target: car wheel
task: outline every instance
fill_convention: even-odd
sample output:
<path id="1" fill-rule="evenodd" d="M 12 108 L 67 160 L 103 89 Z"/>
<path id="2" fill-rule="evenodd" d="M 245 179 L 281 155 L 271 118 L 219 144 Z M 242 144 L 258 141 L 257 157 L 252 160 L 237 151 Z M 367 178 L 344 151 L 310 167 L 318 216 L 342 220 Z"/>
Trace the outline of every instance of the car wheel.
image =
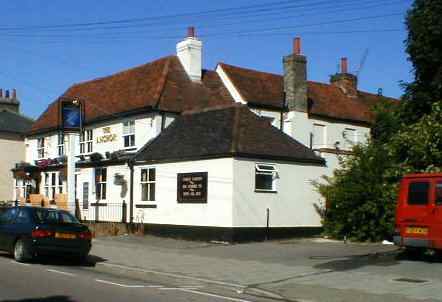
<path id="1" fill-rule="evenodd" d="M 18 239 L 14 247 L 14 259 L 18 262 L 26 262 L 31 260 L 32 259 L 32 255 L 26 243 L 23 239 Z"/>

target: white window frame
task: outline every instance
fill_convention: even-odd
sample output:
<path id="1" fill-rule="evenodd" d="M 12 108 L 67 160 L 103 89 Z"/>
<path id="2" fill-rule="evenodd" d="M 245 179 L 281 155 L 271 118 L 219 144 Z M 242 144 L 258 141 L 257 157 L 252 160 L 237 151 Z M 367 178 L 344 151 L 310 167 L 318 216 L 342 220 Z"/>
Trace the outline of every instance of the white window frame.
<path id="1" fill-rule="evenodd" d="M 44 175 L 44 184 L 43 182 L 44 188 L 44 196 L 51 200 L 55 200 L 55 195 L 58 194 L 57 188 L 59 187 L 58 181 L 59 177 L 59 172 L 45 172 Z"/>
<path id="2" fill-rule="evenodd" d="M 15 181 L 15 199 L 17 200 L 20 198 L 25 198 L 26 196 L 26 188 L 27 184 L 25 180 L 20 178 L 16 178 Z"/>
<path id="3" fill-rule="evenodd" d="M 147 168 L 142 168 L 140 171 L 140 185 L 141 201 L 156 201 L 156 175 L 157 177 L 156 168 L 154 167 L 145 167 Z M 146 198 L 143 197 L 145 197 L 143 193 L 143 186 L 146 186 L 147 194 Z M 151 171 L 154 171 L 154 176 L 153 180 L 150 179 Z M 146 176 L 144 179 L 143 176 L 143 171 L 146 171 Z M 151 195 L 151 190 L 153 186 L 153 198 Z"/>
<path id="4" fill-rule="evenodd" d="M 354 128 L 345 128 L 342 134 L 344 140 L 344 144 L 345 148 L 350 149 L 355 145 L 358 143 L 357 134 L 357 130 Z"/>
<path id="5" fill-rule="evenodd" d="M 83 131 L 82 131 L 80 135 L 80 154 L 89 154 L 93 152 L 93 129 L 88 129 Z"/>
<path id="6" fill-rule="evenodd" d="M 41 159 L 45 158 L 45 142 L 46 138 L 44 137 L 42 137 L 37 139 L 37 158 L 39 159 Z"/>
<path id="7" fill-rule="evenodd" d="M 327 147 L 327 127 L 325 124 L 315 123 L 313 124 L 312 139 L 312 149 L 318 149 Z M 321 129 L 321 132 L 322 138 L 321 142 L 316 142 L 317 139 L 315 137 L 317 134 L 315 130 L 317 129 Z"/>
<path id="8" fill-rule="evenodd" d="M 277 193 L 277 180 L 279 179 L 279 175 L 278 170 L 276 164 L 266 163 L 255 163 L 255 192 L 266 192 Z M 258 185 L 256 179 L 258 175 L 270 175 L 272 178 L 272 188 L 270 189 L 262 188 L 258 188 L 257 185 Z"/>
<path id="9" fill-rule="evenodd" d="M 107 168 L 103 167 L 101 168 L 96 168 L 95 173 L 95 188 L 96 186 L 95 192 L 96 196 L 96 200 L 106 200 L 107 198 L 107 187 L 108 173 Z M 106 176 L 104 180 L 104 182 L 102 177 L 103 175 L 101 171 L 104 171 L 102 170 L 106 171 Z"/>
<path id="10" fill-rule="evenodd" d="M 57 136 L 57 148 L 58 156 L 63 156 L 65 155 L 64 138 L 64 133 L 60 132 L 59 132 Z"/>
<path id="11" fill-rule="evenodd" d="M 135 147 L 136 142 L 135 129 L 135 120 L 130 120 L 123 122 L 123 140 L 122 138 L 124 148 L 131 148 Z M 126 146 L 126 137 L 128 139 L 128 143 Z"/>

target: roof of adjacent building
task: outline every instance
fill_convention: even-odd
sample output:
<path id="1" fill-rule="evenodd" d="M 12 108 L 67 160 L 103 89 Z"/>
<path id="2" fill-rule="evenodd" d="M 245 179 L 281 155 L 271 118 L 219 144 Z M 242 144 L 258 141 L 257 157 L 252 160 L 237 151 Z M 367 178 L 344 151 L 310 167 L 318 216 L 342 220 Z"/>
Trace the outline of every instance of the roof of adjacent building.
<path id="1" fill-rule="evenodd" d="M 308 113 L 312 115 L 335 119 L 346 120 L 355 122 L 370 123 L 373 121 L 373 113 L 371 107 L 380 101 L 380 96 L 360 91 L 358 91 L 358 97 L 347 96 L 339 87 L 329 84 L 307 81 L 307 95 L 309 104 Z M 219 64 L 227 75 L 238 92 L 247 103 L 262 106 L 266 106 L 284 109 L 284 80 L 282 75 L 264 72 L 235 66 L 223 63 Z"/>
<path id="2" fill-rule="evenodd" d="M 5 110 L 0 111 L 0 132 L 7 133 L 24 135 L 26 133 L 30 130 L 33 123 L 33 120 L 20 114 Z"/>
<path id="3" fill-rule="evenodd" d="M 318 156 L 310 149 L 271 125 L 269 121 L 254 114 L 246 106 L 236 105 L 232 105 L 222 108 L 215 108 L 194 113 L 186 113 L 180 116 L 158 136 L 142 148 L 134 157 L 135 162 L 169 162 L 187 160 L 226 157 L 242 157 L 264 159 L 269 159 L 323 164 L 324 160 Z"/>
<path id="4" fill-rule="evenodd" d="M 61 97 L 78 98 L 83 101 L 85 108 L 85 123 L 124 113 L 150 109 L 179 113 L 186 110 L 200 109 L 220 105 L 231 104 L 233 100 L 218 75 L 215 71 L 203 70 L 201 82 L 192 82 L 186 73 L 177 56 L 168 56 L 140 66 L 111 75 L 82 83 L 76 84 L 69 88 Z M 56 128 L 58 124 L 58 100 L 51 104 L 33 125 L 31 133 L 42 132 Z"/>

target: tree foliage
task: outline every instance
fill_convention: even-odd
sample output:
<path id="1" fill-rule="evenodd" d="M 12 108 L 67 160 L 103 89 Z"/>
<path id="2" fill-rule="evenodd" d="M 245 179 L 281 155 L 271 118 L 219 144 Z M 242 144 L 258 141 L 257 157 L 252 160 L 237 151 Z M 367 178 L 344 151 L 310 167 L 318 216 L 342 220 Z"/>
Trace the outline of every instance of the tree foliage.
<path id="1" fill-rule="evenodd" d="M 416 0 L 406 19 L 408 34 L 406 48 L 415 73 L 415 82 L 404 85 L 405 91 L 402 102 L 395 104 L 387 101 L 383 102 L 374 109 L 376 117 L 371 133 L 371 137 L 367 144 L 354 146 L 353 155 L 342 159 L 341 168 L 335 171 L 333 177 L 325 177 L 325 183 L 318 183 L 317 187 L 326 200 L 328 205 L 324 219 L 324 228 L 326 233 L 337 238 L 347 237 L 359 241 L 378 241 L 391 234 L 394 226 L 394 213 L 399 179 L 406 173 L 442 171 L 442 42 L 442 0 Z"/>

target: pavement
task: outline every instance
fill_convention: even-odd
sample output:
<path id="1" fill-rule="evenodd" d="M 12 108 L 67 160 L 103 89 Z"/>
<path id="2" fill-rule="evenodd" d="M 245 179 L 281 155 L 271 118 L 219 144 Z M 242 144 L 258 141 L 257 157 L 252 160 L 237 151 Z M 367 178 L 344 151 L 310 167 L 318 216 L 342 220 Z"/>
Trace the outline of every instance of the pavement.
<path id="1" fill-rule="evenodd" d="M 95 239 L 91 253 L 100 259 L 96 264 L 97 269 L 116 272 L 139 279 L 156 277 L 171 280 L 180 280 L 189 284 L 228 288 L 233 292 L 254 297 L 286 301 L 442 301 L 442 263 L 428 260 L 415 261 L 407 259 L 395 246 L 378 244 L 358 244 L 319 239 L 304 239 L 237 244 L 197 242 L 154 237 L 120 236 Z"/>

